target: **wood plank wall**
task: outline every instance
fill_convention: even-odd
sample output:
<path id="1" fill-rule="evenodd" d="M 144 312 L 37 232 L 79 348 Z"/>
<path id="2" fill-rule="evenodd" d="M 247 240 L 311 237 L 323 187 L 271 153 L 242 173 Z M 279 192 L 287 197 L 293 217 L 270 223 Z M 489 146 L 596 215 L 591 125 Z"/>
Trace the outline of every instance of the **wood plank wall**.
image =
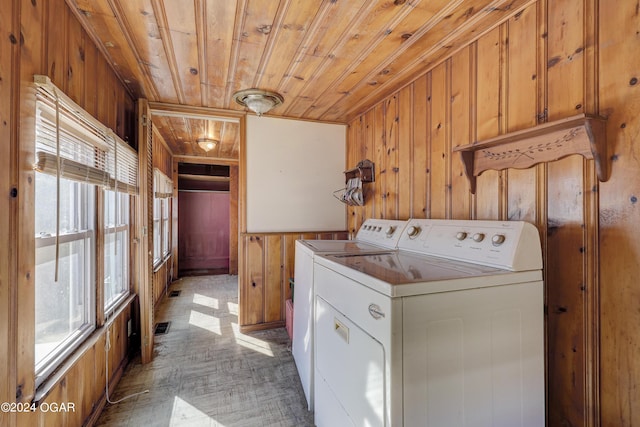
<path id="1" fill-rule="evenodd" d="M 157 168 L 169 178 L 173 179 L 173 172 L 172 168 L 173 160 L 172 154 L 168 147 L 166 142 L 155 126 L 153 129 L 153 145 L 152 149 L 153 155 L 153 167 Z M 177 185 L 174 181 L 174 188 Z"/>
<path id="2" fill-rule="evenodd" d="M 630 426 L 640 424 L 640 365 L 637 361 L 640 347 L 640 289 L 637 278 L 640 240 L 634 237 L 640 220 L 638 201 L 640 190 L 640 166 L 637 151 L 640 147 L 640 60 L 638 40 L 640 21 L 636 2 L 626 0 L 613 5 L 597 0 L 540 0 L 466 47 L 458 51 L 416 80 L 350 122 L 348 133 L 348 165 L 353 165 L 367 157 L 376 163 L 376 182 L 365 186 L 366 206 L 348 209 L 349 232 L 354 233 L 366 218 L 435 218 L 525 220 L 536 224 L 542 236 L 545 280 L 547 367 L 547 405 L 549 426 Z M 472 196 L 458 156 L 451 148 L 580 113 L 600 114 L 608 118 L 608 144 L 612 158 L 612 176 L 606 184 L 597 182 L 593 162 L 576 155 L 525 170 L 486 171 L 477 180 L 477 194 Z"/>
<path id="3" fill-rule="evenodd" d="M 172 255 L 159 266 L 154 269 L 152 280 L 153 297 L 154 307 L 160 302 L 161 298 L 165 295 L 174 275 L 172 257 L 176 250 L 177 244 L 177 240 L 172 238 L 174 233 L 170 230 L 170 235 L 172 239 Z M 168 177 L 174 180 L 174 194 L 176 194 L 177 183 L 174 179 L 172 153 L 170 152 L 166 143 L 156 127 L 153 127 L 153 145 L 152 149 L 153 157 L 153 167 L 158 169 Z M 177 200 L 175 197 L 170 205 L 172 210 L 176 209 Z M 173 221 L 169 221 L 171 230 L 174 226 Z M 174 217 L 172 212 L 170 217 Z"/>
<path id="4" fill-rule="evenodd" d="M 348 237 L 346 232 L 327 232 L 323 233 L 241 233 L 239 245 L 241 249 L 239 260 L 239 322 L 242 332 L 285 326 L 285 301 L 292 297 L 289 282 L 294 276 L 294 270 L 295 240 L 300 239 L 312 239 L 329 240 L 344 239 Z"/>
<path id="5" fill-rule="evenodd" d="M 34 103 L 33 74 L 44 74 L 88 112 L 112 129 L 125 140 L 133 140 L 134 102 L 71 12 L 63 0 L 36 1 L 24 0 L 6 0 L 0 8 L 0 137 L 0 186 L 2 197 L 0 207 L 0 349 L 1 402 L 29 402 L 35 397 L 34 364 L 34 293 L 33 278 L 35 265 L 34 230 L 34 173 L 31 166 L 34 161 Z M 105 328 L 100 328 L 91 340 L 58 376 L 44 402 L 76 402 L 76 412 L 37 412 L 20 414 L 0 412 L 0 426 L 79 425 L 100 411 L 105 389 Z M 113 384 L 122 370 L 128 349 L 127 324 L 132 315 L 127 307 L 114 321 L 111 330 L 111 349 L 109 355 L 109 375 Z"/>

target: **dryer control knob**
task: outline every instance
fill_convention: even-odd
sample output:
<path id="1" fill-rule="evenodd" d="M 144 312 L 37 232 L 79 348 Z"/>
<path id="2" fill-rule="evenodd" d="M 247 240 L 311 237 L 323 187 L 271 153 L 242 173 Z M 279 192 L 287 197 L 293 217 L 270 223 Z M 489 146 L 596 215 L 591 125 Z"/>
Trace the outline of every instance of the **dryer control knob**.
<path id="1" fill-rule="evenodd" d="M 492 243 L 494 246 L 498 246 L 505 242 L 505 236 L 500 234 L 497 234 L 492 237 Z"/>
<path id="2" fill-rule="evenodd" d="M 407 229 L 407 233 L 409 237 L 415 237 L 419 234 L 421 230 L 420 227 L 416 226 L 411 226 Z"/>
<path id="3" fill-rule="evenodd" d="M 461 231 L 456 234 L 456 239 L 460 241 L 465 240 L 467 237 L 467 233 Z"/>
<path id="4" fill-rule="evenodd" d="M 474 237 L 472 237 L 475 242 L 480 242 L 484 240 L 485 235 L 482 233 L 477 233 L 472 236 Z"/>
<path id="5" fill-rule="evenodd" d="M 389 226 L 388 228 L 387 226 L 386 232 L 385 230 L 387 236 L 389 236 L 389 237 L 393 235 L 396 229 L 396 227 L 394 226 Z"/>

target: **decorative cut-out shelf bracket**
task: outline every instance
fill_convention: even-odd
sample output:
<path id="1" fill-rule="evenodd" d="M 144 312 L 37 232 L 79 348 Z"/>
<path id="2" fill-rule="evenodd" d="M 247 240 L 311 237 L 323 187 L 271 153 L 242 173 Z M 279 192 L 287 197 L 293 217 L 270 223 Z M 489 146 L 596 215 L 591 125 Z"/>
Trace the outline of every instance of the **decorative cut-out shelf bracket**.
<path id="1" fill-rule="evenodd" d="M 455 147 L 453 151 L 460 152 L 466 174 L 469 179 L 471 192 L 475 194 L 476 188 L 476 177 L 486 170 L 501 170 L 509 168 L 525 169 L 542 162 L 554 161 L 573 154 L 579 154 L 588 159 L 594 159 L 597 176 L 600 181 L 607 181 L 609 177 L 609 160 L 607 154 L 606 131 L 606 119 L 599 117 L 582 114 L 564 119 L 539 125 L 528 129 L 517 131 L 467 145 Z"/>

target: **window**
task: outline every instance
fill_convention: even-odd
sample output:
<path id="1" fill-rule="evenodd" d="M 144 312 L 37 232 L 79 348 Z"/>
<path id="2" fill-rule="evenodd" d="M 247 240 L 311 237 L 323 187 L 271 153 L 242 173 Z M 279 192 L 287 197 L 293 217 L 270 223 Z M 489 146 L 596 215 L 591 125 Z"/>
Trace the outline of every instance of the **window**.
<path id="1" fill-rule="evenodd" d="M 171 198 L 163 198 L 162 215 L 162 253 L 165 258 L 169 255 L 170 250 L 169 241 L 170 241 L 169 236 L 170 227 L 169 226 L 170 212 L 170 208 Z"/>
<path id="2" fill-rule="evenodd" d="M 106 190 L 104 200 L 104 303 L 106 313 L 129 294 L 129 194 Z"/>
<path id="3" fill-rule="evenodd" d="M 112 310 L 129 292 L 129 194 L 137 194 L 137 155 L 133 149 L 57 89 L 46 76 L 34 76 L 37 87 L 35 109 L 36 140 L 35 185 L 35 366 L 36 386 L 40 385 L 96 328 L 96 310 Z M 98 214 L 104 218 L 104 258 L 97 259 L 95 222 Z M 104 286 L 104 307 L 96 307 L 97 286 Z M 104 191 L 104 211 L 96 211 L 96 193 Z M 96 266 L 104 262 L 105 278 L 96 278 Z"/>
<path id="4" fill-rule="evenodd" d="M 157 169 L 154 169 L 154 190 L 153 221 L 154 261 L 154 266 L 158 265 L 169 256 L 171 247 L 170 230 L 171 204 L 173 185 L 172 181 Z"/>
<path id="5" fill-rule="evenodd" d="M 35 299 L 35 350 L 36 376 L 41 377 L 48 375 L 95 327 L 94 317 L 95 295 L 93 284 L 95 275 L 94 263 L 95 255 L 95 244 L 93 218 L 95 218 L 94 203 L 95 185 L 60 178 L 60 193 L 59 234 L 57 264 L 58 276 L 56 281 L 56 215 L 51 212 L 57 204 L 56 177 L 38 173 L 35 180 L 36 202 L 35 220 L 36 240 Z"/>
<path id="6" fill-rule="evenodd" d="M 153 221 L 154 260 L 153 259 L 154 265 L 159 264 L 162 260 L 161 232 L 162 218 L 162 199 L 158 198 L 154 198 Z"/>

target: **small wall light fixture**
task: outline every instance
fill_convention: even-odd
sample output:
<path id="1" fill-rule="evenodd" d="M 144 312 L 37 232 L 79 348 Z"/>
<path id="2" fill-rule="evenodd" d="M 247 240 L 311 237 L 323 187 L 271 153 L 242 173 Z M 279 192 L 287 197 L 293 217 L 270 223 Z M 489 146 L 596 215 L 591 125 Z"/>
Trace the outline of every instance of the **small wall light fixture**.
<path id="1" fill-rule="evenodd" d="M 269 111 L 284 102 L 284 98 L 278 93 L 259 89 L 252 88 L 239 91 L 234 94 L 233 97 L 236 102 L 254 112 L 259 116 Z"/>

